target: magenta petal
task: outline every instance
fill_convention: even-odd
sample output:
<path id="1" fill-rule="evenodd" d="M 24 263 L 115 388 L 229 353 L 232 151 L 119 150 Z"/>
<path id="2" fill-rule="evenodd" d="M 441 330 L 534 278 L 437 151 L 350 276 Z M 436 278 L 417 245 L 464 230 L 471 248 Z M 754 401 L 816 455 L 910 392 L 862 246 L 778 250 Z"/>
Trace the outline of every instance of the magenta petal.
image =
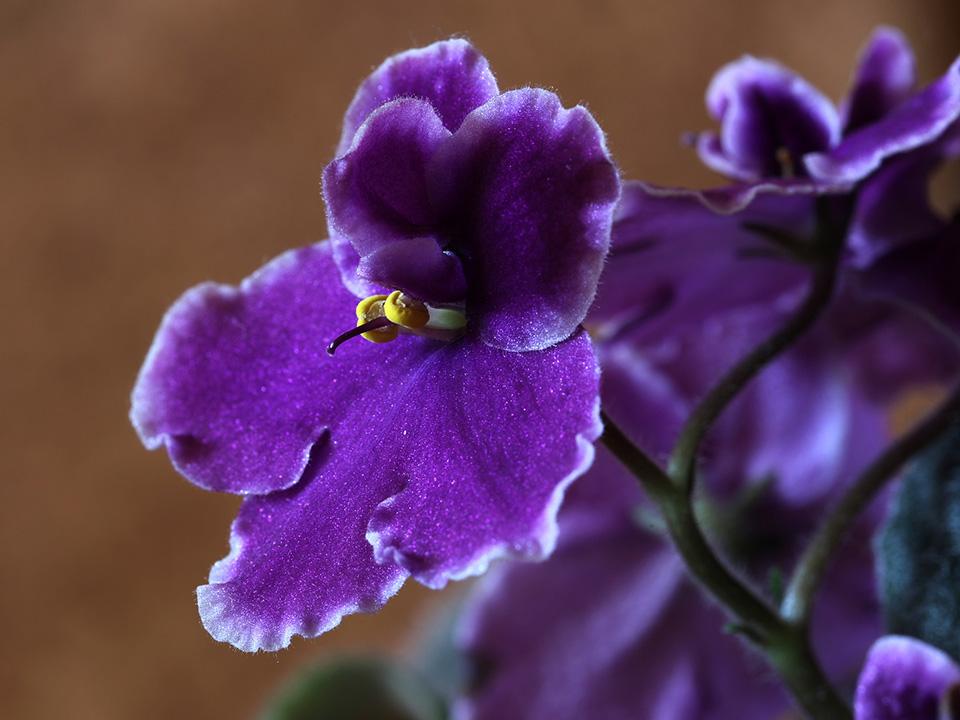
<path id="1" fill-rule="evenodd" d="M 326 356 L 325 346 L 352 323 L 355 299 L 345 292 L 330 257 L 330 246 L 326 243 L 289 252 L 270 262 L 236 288 L 210 283 L 191 289 L 169 310 L 158 332 L 133 392 L 131 418 L 147 448 L 167 447 L 174 465 L 190 480 L 203 488 L 238 493 L 265 493 L 289 487 L 300 479 L 315 441 L 342 418 L 342 405 L 350 401 L 349 389 L 368 376 L 376 378 L 383 360 L 382 354 L 345 348 L 350 360 Z"/>
<path id="2" fill-rule="evenodd" d="M 877 641 L 870 650 L 865 667 L 861 673 L 855 697 L 855 720 L 937 720 L 942 696 L 951 685 L 960 682 L 960 669 L 952 659 L 939 650 L 918 640 L 899 636 L 887 636 Z"/>
<path id="3" fill-rule="evenodd" d="M 208 584 L 197 589 L 199 611 L 205 628 L 217 640 L 229 643 L 244 651 L 275 650 L 288 646 L 293 636 L 315 637 L 335 627 L 345 614 L 378 610 L 400 587 L 408 574 L 396 565 L 376 563 L 364 536 L 367 518 L 383 496 L 383 485 L 364 481 L 362 464 L 343 469 L 336 459 L 337 446 L 326 439 L 319 444 L 301 482 L 290 490 L 245 500 L 231 530 L 231 553 L 212 567 Z M 367 464 L 376 464 L 376 457 L 370 456 Z"/>
<path id="4" fill-rule="evenodd" d="M 384 441 L 392 450 L 381 458 L 383 476 L 402 478 L 404 488 L 379 506 L 370 522 L 368 536 L 378 560 L 394 562 L 409 570 L 421 583 L 440 588 L 448 580 L 481 573 L 492 558 L 504 555 L 540 559 L 551 551 L 556 537 L 555 517 L 565 486 L 588 468 L 594 455 L 590 442 L 600 434 L 597 402 L 598 372 L 595 357 L 587 335 L 581 331 L 566 341 L 540 352 L 514 353 L 493 348 L 476 339 L 468 339 L 439 351 L 418 373 L 417 386 L 395 401 L 399 405 Z"/>
<path id="5" fill-rule="evenodd" d="M 600 129 L 585 107 L 563 108 L 555 93 L 529 88 L 504 93 L 473 112 L 436 157 L 435 190 L 453 224 L 454 245 L 463 259 L 470 287 L 467 303 L 467 314 L 483 339 L 494 346 L 513 351 L 541 349 L 567 338 L 582 320 L 592 300 L 608 245 L 612 212 L 619 195 L 619 181 Z"/>
<path id="6" fill-rule="evenodd" d="M 394 55 L 381 64 L 360 86 L 345 116 L 341 139 L 336 155 L 342 155 L 349 148 L 357 131 L 371 113 L 385 103 L 400 98 L 418 98 L 430 103 L 448 130 L 455 131 L 470 112 L 498 94 L 497 84 L 485 58 L 468 42 L 462 39 L 451 39 Z"/>
<path id="7" fill-rule="evenodd" d="M 806 155 L 805 162 L 808 172 L 817 179 L 828 182 L 853 182 L 858 181 L 877 169 L 886 158 L 918 147 L 934 141 L 960 116 L 960 59 L 958 59 L 942 77 L 906 101 L 882 119 L 851 134 L 830 151 Z"/>
<path id="8" fill-rule="evenodd" d="M 861 55 L 850 93 L 844 108 L 844 131 L 848 134 L 864 126 L 879 120 L 906 99 L 916 83 L 916 72 L 914 56 L 908 42 L 900 31 L 889 27 L 881 27 L 875 31 Z"/>
<path id="9" fill-rule="evenodd" d="M 462 301 L 466 294 L 466 283 L 461 262 L 452 253 L 442 250 L 433 237 L 400 240 L 386 244 L 361 258 L 356 271 L 358 276 L 381 286 L 401 290 L 415 298 L 428 299 L 436 303 L 456 303 Z"/>
<path id="10" fill-rule="evenodd" d="M 740 180 L 752 180 L 782 175 L 777 155 L 781 149 L 788 151 L 795 164 L 806 153 L 830 148 L 840 137 L 839 121 L 834 105 L 817 90 L 798 75 L 774 62 L 746 56 L 721 68 L 711 81 L 706 98 L 708 112 L 721 123 L 720 137 L 709 135 L 697 145 L 703 161 L 717 171 Z"/>

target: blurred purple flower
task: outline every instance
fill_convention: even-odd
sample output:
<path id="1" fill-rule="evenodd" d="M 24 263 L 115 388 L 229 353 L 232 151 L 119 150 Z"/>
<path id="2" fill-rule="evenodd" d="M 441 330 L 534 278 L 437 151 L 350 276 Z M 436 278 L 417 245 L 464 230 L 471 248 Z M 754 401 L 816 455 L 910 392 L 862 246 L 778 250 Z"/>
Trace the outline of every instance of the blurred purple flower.
<path id="1" fill-rule="evenodd" d="M 960 717 L 960 667 L 945 653 L 919 640 L 900 636 L 887 636 L 877 641 L 870 650 L 866 664 L 860 676 L 855 699 L 855 720 L 955 720 Z"/>
<path id="2" fill-rule="evenodd" d="M 815 232 L 814 200 L 807 196 L 760 193 L 736 213 L 717 213 L 705 205 L 697 191 L 666 190 L 635 182 L 626 184 L 616 218 L 610 260 L 588 321 L 600 344 L 605 373 L 620 372 L 614 356 L 635 356 L 639 361 L 677 346 L 678 338 L 738 313 L 757 316 L 748 339 L 734 342 L 717 339 L 728 365 L 780 324 L 802 299 L 812 276 L 808 266 L 772 253 L 756 227 L 809 239 Z M 825 371 L 819 376 L 808 373 L 797 377 L 852 383 L 862 397 L 883 405 L 912 386 L 950 379 L 958 367 L 957 347 L 910 312 L 887 301 L 886 295 L 910 295 L 944 317 L 956 316 L 959 306 L 956 287 L 943 268 L 956 267 L 960 223 L 935 238 L 904 246 L 867 273 L 842 272 L 835 296 L 808 340 L 807 358 L 816 358 Z M 701 361 L 688 356 L 675 359 L 691 367 Z M 616 396 L 605 400 L 615 413 Z M 775 418 L 778 411 L 772 406 L 767 414 Z M 900 261 L 908 252 L 917 256 Z M 797 453 L 812 461 L 813 454 Z"/>
<path id="3" fill-rule="evenodd" d="M 555 545 L 556 513 L 565 487 L 591 464 L 598 425 L 598 367 L 589 338 L 578 327 L 594 295 L 620 186 L 598 125 L 583 107 L 565 109 L 551 92 L 530 88 L 500 93 L 485 59 L 463 40 L 451 40 L 391 57 L 363 83 L 347 113 L 338 155 L 323 173 L 332 241 L 289 252 L 260 269 L 237 288 L 205 283 L 189 291 L 169 310 L 133 389 L 132 420 L 147 448 L 166 447 L 177 470 L 202 488 L 247 495 L 231 531 L 230 554 L 216 564 L 197 595 L 201 619 L 211 635 L 247 651 L 284 648 L 295 634 L 312 637 L 335 626 L 344 614 L 376 609 L 394 594 L 408 575 L 431 587 L 483 571 L 496 555 L 543 558 Z M 372 342 L 348 342 L 332 358 L 324 351 L 360 333 Z"/>
<path id="4" fill-rule="evenodd" d="M 849 94 L 839 108 L 797 74 L 775 62 L 746 56 L 725 66 L 714 76 L 707 93 L 707 110 L 722 124 L 719 132 L 703 132 L 696 137 L 697 152 L 706 165 L 744 185 L 704 195 L 706 201 L 721 209 L 730 210 L 745 206 L 756 192 L 805 194 L 858 191 L 847 247 L 848 262 L 861 269 L 900 244 L 935 234 L 943 226 L 927 199 L 928 176 L 945 160 L 960 154 L 960 59 L 954 62 L 944 75 L 921 90 L 915 90 L 915 62 L 906 38 L 892 28 L 876 30 L 861 56 Z"/>

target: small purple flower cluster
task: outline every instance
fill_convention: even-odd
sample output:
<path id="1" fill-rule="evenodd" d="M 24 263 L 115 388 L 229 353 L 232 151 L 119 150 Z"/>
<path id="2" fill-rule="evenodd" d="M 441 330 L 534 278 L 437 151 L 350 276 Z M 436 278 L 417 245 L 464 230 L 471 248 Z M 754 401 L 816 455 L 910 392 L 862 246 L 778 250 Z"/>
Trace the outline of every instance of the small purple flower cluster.
<path id="1" fill-rule="evenodd" d="M 938 216 L 926 197 L 929 177 L 943 162 L 960 155 L 960 59 L 938 80 L 917 90 L 912 53 L 898 32 L 880 28 L 864 50 L 847 97 L 838 107 L 798 75 L 771 61 L 746 57 L 721 69 L 710 84 L 706 103 L 720 130 L 695 136 L 696 153 L 732 183 L 705 192 L 620 181 L 598 124 L 584 107 L 565 108 L 554 93 L 529 87 L 502 93 L 484 58 L 466 40 L 450 40 L 390 57 L 362 83 L 346 114 L 336 157 L 322 173 L 330 240 L 282 254 L 235 288 L 208 283 L 189 290 L 165 316 L 133 391 L 132 421 L 147 448 L 165 446 L 176 468 L 199 487 L 246 496 L 231 531 L 230 549 L 197 592 L 201 619 L 212 636 L 247 651 L 285 648 L 294 635 L 315 636 L 333 628 L 346 613 L 379 609 L 409 576 L 431 588 L 483 572 L 498 556 L 547 562 L 499 564 L 483 579 L 462 617 L 457 642 L 485 672 L 455 708 L 460 718 L 769 718 L 785 712 L 790 700 L 760 660 L 723 629 L 723 615 L 690 579 L 635 479 L 595 442 L 601 434 L 600 405 L 651 458 L 666 458 L 695 405 L 732 365 L 795 312 L 811 284 L 811 257 L 826 226 L 839 237 L 837 284 L 819 322 L 742 391 L 705 437 L 699 464 L 698 511 L 711 539 L 757 586 L 790 567 L 825 510 L 888 442 L 890 403 L 913 387 L 946 381 L 960 365 L 950 333 L 960 331 L 960 219 Z M 831 679 L 852 686 L 870 644 L 882 633 L 870 541 L 884 510 L 879 504 L 859 520 L 831 568 L 813 614 L 813 642 Z M 889 637 L 873 645 L 856 694 L 857 720 L 930 719 L 960 678 L 956 666 L 919 642 Z"/>

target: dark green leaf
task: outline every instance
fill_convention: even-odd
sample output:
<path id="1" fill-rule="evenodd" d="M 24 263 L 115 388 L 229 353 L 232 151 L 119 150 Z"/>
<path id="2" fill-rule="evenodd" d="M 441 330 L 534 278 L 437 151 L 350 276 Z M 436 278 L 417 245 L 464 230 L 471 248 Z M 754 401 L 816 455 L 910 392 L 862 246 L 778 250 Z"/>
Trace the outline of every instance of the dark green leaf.
<path id="1" fill-rule="evenodd" d="M 919 638 L 960 659 L 960 523 L 960 425 L 918 458 L 909 469 L 897 496 L 890 517 L 877 542 L 882 597 L 887 625 L 890 632 Z"/>
<path id="2" fill-rule="evenodd" d="M 262 720 L 443 720 L 446 716 L 444 704 L 417 674 L 395 662 L 384 659 L 355 659 L 333 661 L 311 669 L 284 688 L 270 703 L 262 716 Z"/>

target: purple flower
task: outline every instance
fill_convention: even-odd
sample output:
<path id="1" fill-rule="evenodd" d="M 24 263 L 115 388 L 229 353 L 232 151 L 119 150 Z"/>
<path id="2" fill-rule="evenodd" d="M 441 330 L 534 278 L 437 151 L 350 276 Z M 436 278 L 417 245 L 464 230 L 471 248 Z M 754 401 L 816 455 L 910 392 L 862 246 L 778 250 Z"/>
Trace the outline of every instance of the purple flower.
<path id="1" fill-rule="evenodd" d="M 956 720 L 960 715 L 960 669 L 952 658 L 939 650 L 918 640 L 900 636 L 887 636 L 877 641 L 870 650 L 866 664 L 860 676 L 855 699 L 855 720 Z"/>
<path id="2" fill-rule="evenodd" d="M 888 157 L 930 144 L 941 136 L 960 115 L 960 60 L 954 63 L 944 76 L 920 91 L 915 91 L 914 57 L 904 37 L 893 28 L 877 29 L 861 56 L 849 95 L 839 108 L 800 76 L 771 60 L 762 60 L 747 56 L 725 66 L 714 77 L 707 91 L 707 109 L 721 124 L 720 133 L 704 132 L 697 138 L 697 150 L 704 162 L 722 174 L 747 182 L 773 177 L 808 176 L 824 182 L 855 183 L 878 169 Z"/>
<path id="3" fill-rule="evenodd" d="M 206 283 L 187 292 L 166 315 L 133 391 L 132 420 L 147 448 L 166 447 L 177 470 L 202 488 L 247 495 L 232 528 L 229 555 L 215 564 L 197 596 L 202 621 L 213 637 L 247 650 L 284 648 L 293 635 L 314 636 L 334 627 L 346 613 L 375 610 L 395 593 L 408 575 L 431 587 L 481 572 L 497 555 L 543 558 L 556 542 L 555 515 L 565 488 L 592 463 L 592 441 L 599 435 L 597 363 L 589 339 L 578 326 L 593 298 L 620 187 L 600 130 L 585 108 L 564 109 L 554 94 L 530 88 L 500 93 L 485 60 L 464 40 L 451 40 L 391 57 L 362 84 L 347 114 L 338 156 L 323 173 L 333 239 L 279 256 L 236 288 Z"/>
<path id="4" fill-rule="evenodd" d="M 927 201 L 927 182 L 931 173 L 945 160 L 960 154 L 960 58 L 941 77 L 921 90 L 915 90 L 914 58 L 906 41 L 896 29 L 877 29 L 861 56 L 849 94 L 839 108 L 797 74 L 775 62 L 747 56 L 725 66 L 714 76 L 707 93 L 707 109 L 721 124 L 720 132 L 702 132 L 695 141 L 699 156 L 710 168 L 747 185 L 706 196 L 707 201 L 722 209 L 736 209 L 745 205 L 756 192 L 813 193 L 858 191 L 847 250 L 850 264 L 863 268 L 896 246 L 937 232 L 942 223 Z"/>

